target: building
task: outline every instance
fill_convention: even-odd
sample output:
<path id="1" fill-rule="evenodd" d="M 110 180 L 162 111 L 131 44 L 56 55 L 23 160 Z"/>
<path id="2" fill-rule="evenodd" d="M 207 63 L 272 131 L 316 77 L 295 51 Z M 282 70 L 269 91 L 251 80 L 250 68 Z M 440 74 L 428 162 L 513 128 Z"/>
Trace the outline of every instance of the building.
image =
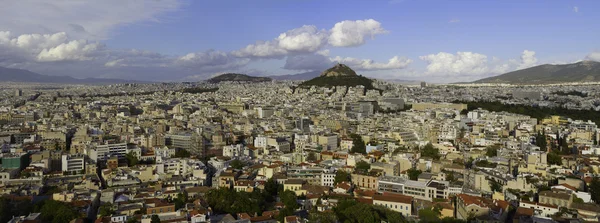
<path id="1" fill-rule="evenodd" d="M 333 150 L 337 149 L 338 145 L 338 136 L 334 134 L 332 134 L 328 135 L 318 136 L 318 144 L 322 146 L 324 150 Z"/>
<path id="2" fill-rule="evenodd" d="M 379 195 L 373 195 L 373 205 L 379 205 L 400 213 L 404 216 L 408 216 L 412 215 L 413 197 L 399 194 L 386 193 Z"/>
<path id="3" fill-rule="evenodd" d="M 94 147 L 88 149 L 87 153 L 90 158 L 91 159 L 97 162 L 97 161 L 101 161 L 105 160 L 109 157 L 116 156 L 123 159 L 128 152 L 128 148 L 126 143 L 118 143 L 116 144 L 108 144 L 98 145 Z"/>
<path id="4" fill-rule="evenodd" d="M 376 190 L 378 187 L 378 175 L 374 174 L 364 174 L 352 173 L 351 176 L 351 180 L 355 185 L 361 189 L 372 190 Z"/>
<path id="5" fill-rule="evenodd" d="M 62 171 L 65 172 L 76 172 L 83 171 L 85 168 L 85 156 L 82 154 L 73 154 L 71 155 L 62 155 Z"/>
<path id="6" fill-rule="evenodd" d="M 23 96 L 23 93 L 21 89 L 17 89 L 16 91 L 15 89 L 15 97 L 19 97 Z"/>
<path id="7" fill-rule="evenodd" d="M 571 205 L 573 198 L 571 194 L 563 191 L 555 191 L 552 190 L 548 191 L 543 191 L 539 193 L 539 203 L 548 205 L 552 205 L 560 207 L 564 207 L 569 208 Z"/>

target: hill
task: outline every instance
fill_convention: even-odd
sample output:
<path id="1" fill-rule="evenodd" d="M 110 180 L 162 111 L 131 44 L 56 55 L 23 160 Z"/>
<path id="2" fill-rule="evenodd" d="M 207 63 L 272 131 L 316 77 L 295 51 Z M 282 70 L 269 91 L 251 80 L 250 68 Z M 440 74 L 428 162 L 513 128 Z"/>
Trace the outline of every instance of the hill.
<path id="1" fill-rule="evenodd" d="M 39 74 L 28 70 L 0 67 L 0 82 L 17 82 L 40 83 L 50 83 L 73 84 L 104 84 L 127 83 L 143 83 L 140 81 L 133 81 L 117 79 L 109 79 L 93 78 L 79 79 L 68 76 L 51 76 Z"/>
<path id="2" fill-rule="evenodd" d="M 546 84 L 570 82 L 585 82 L 600 81 L 600 62 L 588 61 L 584 61 L 571 64 L 555 65 L 547 64 L 511 72 L 497 76 L 487 78 L 476 81 L 472 83 L 497 83 L 520 84 Z"/>
<path id="3" fill-rule="evenodd" d="M 247 82 L 267 82 L 272 80 L 271 78 L 267 77 L 256 77 L 243 74 L 231 73 L 227 73 L 206 80 L 210 83 L 218 83 L 226 81 Z"/>
<path id="4" fill-rule="evenodd" d="M 346 86 L 351 87 L 360 85 L 364 86 L 366 90 L 376 89 L 373 85 L 373 80 L 356 74 L 356 72 L 349 67 L 343 64 L 338 64 L 333 67 L 328 69 L 321 73 L 321 75 L 310 80 L 304 82 L 299 85 L 299 87 L 308 88 L 312 86 L 328 87 L 339 86 Z"/>

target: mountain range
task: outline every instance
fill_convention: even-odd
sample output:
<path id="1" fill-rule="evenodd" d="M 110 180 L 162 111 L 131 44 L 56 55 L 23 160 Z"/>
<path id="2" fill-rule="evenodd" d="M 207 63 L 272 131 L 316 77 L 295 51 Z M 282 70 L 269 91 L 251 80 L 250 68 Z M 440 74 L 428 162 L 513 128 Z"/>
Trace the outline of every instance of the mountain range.
<path id="1" fill-rule="evenodd" d="M 217 83 L 227 81 L 248 82 L 267 82 L 272 80 L 271 78 L 267 77 L 258 77 L 250 76 L 245 74 L 231 73 L 225 73 L 227 74 L 222 74 L 211 78 L 207 80 L 207 82 L 212 83 Z"/>
<path id="2" fill-rule="evenodd" d="M 107 84 L 130 83 L 146 83 L 142 81 L 136 81 L 116 79 L 91 78 L 79 79 L 68 76 L 51 76 L 39 74 L 31 71 L 20 69 L 0 67 L 0 82 L 18 82 L 41 83 L 50 83 L 73 84 Z"/>
<path id="3" fill-rule="evenodd" d="M 495 83 L 518 84 L 549 84 L 571 82 L 596 82 L 600 81 L 600 62 L 588 61 L 582 61 L 577 63 L 557 65 L 546 64 L 520 70 L 515 71 L 492 77 L 482 79 L 472 82 L 475 83 Z"/>

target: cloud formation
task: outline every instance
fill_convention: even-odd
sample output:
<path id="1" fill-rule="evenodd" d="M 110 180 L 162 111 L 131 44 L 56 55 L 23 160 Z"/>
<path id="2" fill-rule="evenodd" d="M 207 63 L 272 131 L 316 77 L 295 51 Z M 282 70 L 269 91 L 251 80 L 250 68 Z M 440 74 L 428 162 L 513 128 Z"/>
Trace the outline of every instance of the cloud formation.
<path id="1" fill-rule="evenodd" d="M 600 62 L 600 51 L 595 51 L 597 52 L 593 52 L 587 55 L 585 59 L 588 60 L 596 61 Z"/>
<path id="2" fill-rule="evenodd" d="M 534 51 L 525 50 L 521 53 L 520 60 L 512 59 L 505 61 L 503 61 L 493 56 L 491 60 L 488 60 L 488 56 L 479 53 L 469 52 L 458 52 L 454 54 L 443 52 L 422 56 L 419 58 L 428 64 L 426 68 L 425 74 L 435 76 L 486 76 L 504 73 L 520 69 L 528 68 L 537 65 L 537 59 Z"/>
<path id="3" fill-rule="evenodd" d="M 283 58 L 288 55 L 299 54 L 310 54 L 322 50 L 325 46 L 340 47 L 354 47 L 362 45 L 366 43 L 367 39 L 372 39 L 377 35 L 389 32 L 381 27 L 381 23 L 372 19 L 360 20 L 353 21 L 347 20 L 336 23 L 332 29 L 328 30 L 319 30 L 316 26 L 310 25 L 306 25 L 281 33 L 276 39 L 265 41 L 259 41 L 232 52 L 232 55 L 239 57 L 245 57 L 279 59 Z"/>
<path id="4" fill-rule="evenodd" d="M 284 69 L 295 70 L 322 70 L 330 67 L 338 63 L 343 63 L 356 70 L 367 71 L 388 70 L 403 69 L 413 62 L 412 60 L 407 58 L 395 56 L 388 60 L 386 63 L 376 62 L 370 59 L 360 59 L 349 57 L 336 57 L 330 58 L 326 55 L 321 54 L 306 55 L 296 55 L 287 57 Z"/>
<path id="5" fill-rule="evenodd" d="M 48 34 L 66 32 L 71 36 L 77 39 L 99 40 L 108 38 L 113 30 L 120 26 L 142 22 L 160 22 L 163 14 L 177 10 L 184 5 L 184 0 L 137 1 L 108 0 L 94 1 L 57 1 L 35 0 L 28 0 L 26 1 L 5 1 L 0 8 L 0 27 L 5 30 L 9 30 L 18 35 L 30 33 L 37 33 Z"/>

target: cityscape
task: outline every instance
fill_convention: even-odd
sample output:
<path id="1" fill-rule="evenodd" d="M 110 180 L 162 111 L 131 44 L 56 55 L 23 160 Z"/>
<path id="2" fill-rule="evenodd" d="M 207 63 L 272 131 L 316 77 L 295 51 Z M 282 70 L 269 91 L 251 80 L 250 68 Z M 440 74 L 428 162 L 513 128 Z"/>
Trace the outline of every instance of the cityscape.
<path id="1" fill-rule="evenodd" d="M 225 49 L 183 54 L 174 48 L 189 50 L 200 45 L 165 41 L 153 51 L 118 48 L 128 44 L 135 47 L 158 36 L 136 43 L 123 40 L 128 38 L 148 30 L 177 29 L 178 20 L 200 16 L 202 10 L 236 13 L 255 7 L 269 7 L 264 18 L 252 13 L 239 15 L 255 21 L 288 18 L 270 10 L 285 10 L 302 24 L 316 19 L 306 15 L 295 18 L 297 12 L 317 5 L 342 4 L 311 1 L 297 2 L 186 2 L 177 0 L 124 2 L 108 0 L 104 2 L 10 2 L 0 12 L 14 16 L 13 10 L 57 10 L 64 14 L 0 17 L 0 62 L 0 222 L 17 223 L 355 223 L 446 222 L 582 223 L 600 221 L 600 54 L 592 49 L 576 58 L 548 56 L 523 48 L 520 59 L 500 59 L 473 52 L 435 53 L 419 57 L 390 55 L 388 63 L 361 58 L 386 56 L 387 49 L 368 48 L 386 35 L 395 35 L 385 10 L 379 19 L 344 20 L 327 29 L 303 24 L 274 38 L 226 51 L 230 36 L 193 40 Z M 561 6 L 537 2 L 538 10 L 565 10 L 560 16 L 599 16 L 582 14 L 600 4 Z M 423 9 L 420 1 L 383 1 L 372 9 L 403 7 Z M 447 27 L 469 22 L 470 16 L 454 17 L 442 22 Z M 339 12 L 323 16 L 323 20 L 344 18 Z M 297 24 L 287 20 L 273 21 L 272 26 Z M 521 3 L 486 3 L 500 8 Z M 483 3 L 468 2 L 472 10 L 483 7 Z M 237 17 L 215 23 L 224 27 Z M 356 8 L 340 5 L 340 9 L 358 12 Z M 248 38 L 261 36 L 247 29 Z M 511 11 L 516 17 L 523 16 L 519 10 Z M 270 27 L 254 27 L 268 33 Z M 200 21 L 198 27 L 213 27 Z M 563 29 L 560 23 L 549 26 Z"/>

